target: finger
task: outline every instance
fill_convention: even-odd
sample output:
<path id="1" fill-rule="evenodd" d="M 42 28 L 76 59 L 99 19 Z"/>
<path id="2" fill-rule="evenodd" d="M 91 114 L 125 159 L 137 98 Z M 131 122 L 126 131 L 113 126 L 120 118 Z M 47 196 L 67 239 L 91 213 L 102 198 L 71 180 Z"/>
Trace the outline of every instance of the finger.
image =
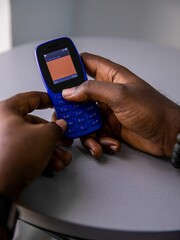
<path id="1" fill-rule="evenodd" d="M 101 81 L 112 82 L 117 83 L 115 82 L 122 83 L 131 83 L 135 81 L 137 76 L 130 71 L 126 68 L 107 59 L 99 56 L 88 53 L 83 53 L 81 54 L 83 62 L 86 68 L 86 70 L 88 74 L 89 75 L 97 80 Z"/>
<path id="2" fill-rule="evenodd" d="M 28 93 L 24 93 L 18 94 L 12 97 L 7 100 L 8 106 L 11 109 L 18 112 L 21 115 L 23 115 L 31 112 L 36 109 L 43 109 L 48 108 L 51 106 L 51 102 L 49 97 L 47 93 L 41 92 L 26 92 Z"/>
<path id="3" fill-rule="evenodd" d="M 108 125 L 104 124 L 102 128 L 97 132 L 97 140 L 102 147 L 103 148 L 103 152 L 110 153 L 120 152 L 119 151 L 121 147 L 121 144 L 119 140 L 115 139 L 114 135 L 112 131 Z"/>
<path id="4" fill-rule="evenodd" d="M 57 145 L 60 147 L 69 147 L 73 144 L 74 140 L 69 138 L 64 135 L 63 135 L 61 139 L 59 140 Z"/>
<path id="5" fill-rule="evenodd" d="M 96 137 L 89 136 L 81 138 L 82 145 L 86 148 L 95 159 L 99 159 L 102 156 L 103 152 L 108 153 L 112 153 L 119 152 L 121 145 L 119 141 L 113 138 L 109 137 L 104 134 L 102 135 L 104 136 Z"/>
<path id="6" fill-rule="evenodd" d="M 104 124 L 100 130 L 94 134 L 91 135 L 83 138 L 81 140 L 83 145 L 88 149 L 91 154 L 91 155 L 100 157 L 101 155 L 101 150 L 106 153 L 114 153 L 119 151 L 121 147 L 121 145 L 119 141 L 113 137 L 112 132 L 112 131 L 108 125 Z"/>
<path id="7" fill-rule="evenodd" d="M 48 121 L 44 119 L 37 116 L 31 115 L 26 115 L 25 120 L 30 123 L 35 124 L 44 123 L 48 123 Z"/>
<path id="8" fill-rule="evenodd" d="M 43 138 L 48 138 L 49 140 L 49 142 L 54 143 L 52 142 L 57 143 L 57 141 L 61 139 L 62 135 L 63 135 L 65 130 L 66 130 L 67 124 L 64 120 L 58 120 L 56 123 L 52 122 L 45 124 L 42 125 L 42 129 L 40 125 L 39 128 L 41 128 L 42 139 Z"/>
<path id="9" fill-rule="evenodd" d="M 58 146 L 70 147 L 73 143 L 73 139 L 71 139 L 67 137 L 65 135 L 60 139 L 58 144 L 60 145 Z M 51 117 L 51 121 L 55 122 L 58 121 L 56 115 L 56 114 L 54 111 Z"/>
<path id="10" fill-rule="evenodd" d="M 70 139 L 64 136 L 61 135 L 63 134 L 65 130 L 67 125 L 65 121 L 63 120 L 58 120 L 58 121 L 57 125 L 55 121 L 55 124 L 54 122 L 55 126 L 53 125 L 53 129 L 54 127 L 57 129 L 55 129 L 58 133 L 59 131 L 59 127 L 61 127 L 62 128 L 58 134 L 58 138 L 62 136 L 62 137 L 62 138 L 59 139 L 57 144 L 55 144 L 59 147 L 62 146 L 66 147 L 70 147 L 72 145 L 73 141 L 73 139 Z M 27 122 L 34 124 L 49 123 L 48 121 L 39 117 L 32 115 L 27 115 L 25 119 L 26 119 Z"/>
<path id="11" fill-rule="evenodd" d="M 98 142 L 100 143 L 102 147 L 104 152 L 108 153 L 112 153 L 119 152 L 119 151 L 121 147 L 121 146 L 120 142 L 115 139 L 108 137 L 104 137 L 106 136 L 99 138 L 98 137 Z"/>
<path id="12" fill-rule="evenodd" d="M 96 136 L 92 134 L 93 135 L 91 135 L 84 137 L 81 138 L 81 142 L 84 147 L 89 151 L 93 158 L 94 157 L 95 159 L 99 159 L 102 156 L 103 152 L 103 150 L 101 146 L 97 141 L 95 137 L 96 137 Z"/>
<path id="13" fill-rule="evenodd" d="M 57 119 L 56 112 L 53 112 L 52 116 L 51 117 L 51 121 L 56 122 Z"/>
<path id="14" fill-rule="evenodd" d="M 72 157 L 70 153 L 66 151 L 61 148 L 56 148 L 54 152 L 54 155 L 51 162 L 51 166 L 54 171 L 59 171 L 63 169 L 67 166 L 69 165 L 72 160 Z"/>
<path id="15" fill-rule="evenodd" d="M 107 105 L 101 104 L 100 105 L 100 110 L 102 118 L 104 122 L 103 126 L 99 132 L 98 130 L 98 136 L 100 132 L 101 136 L 104 133 L 106 133 L 106 135 L 114 139 L 116 139 L 120 140 L 121 132 L 121 124 L 117 118 L 114 113 Z"/>
<path id="16" fill-rule="evenodd" d="M 106 82 L 94 81 L 89 80 L 80 85 L 79 86 L 63 90 L 62 94 L 65 99 L 71 101 L 84 101 L 91 100 L 103 103 L 110 107 L 114 111 L 116 106 L 120 107 L 121 102 L 125 99 L 127 99 L 128 91 L 128 86 L 127 86 L 123 84 L 115 84 Z"/>

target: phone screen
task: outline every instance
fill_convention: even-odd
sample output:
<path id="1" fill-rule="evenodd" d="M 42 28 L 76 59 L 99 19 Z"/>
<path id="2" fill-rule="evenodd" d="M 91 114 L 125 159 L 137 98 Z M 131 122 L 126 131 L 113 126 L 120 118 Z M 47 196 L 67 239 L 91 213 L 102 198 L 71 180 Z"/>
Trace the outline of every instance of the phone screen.
<path id="1" fill-rule="evenodd" d="M 53 82 L 53 84 L 56 84 L 64 82 L 74 78 L 78 77 L 78 75 L 77 73 L 74 65 L 68 48 L 66 47 L 67 48 L 60 49 L 44 55 L 44 58 L 46 62 L 49 72 Z"/>

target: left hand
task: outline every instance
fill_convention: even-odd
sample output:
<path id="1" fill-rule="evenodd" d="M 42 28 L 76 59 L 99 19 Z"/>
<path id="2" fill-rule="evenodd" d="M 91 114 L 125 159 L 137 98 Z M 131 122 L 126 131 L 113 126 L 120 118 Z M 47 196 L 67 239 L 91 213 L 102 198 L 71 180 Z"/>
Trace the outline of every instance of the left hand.
<path id="1" fill-rule="evenodd" d="M 96 81 L 87 81 L 80 85 L 73 88 L 64 89 L 62 93 L 63 97 L 68 101 L 86 101 L 91 100 L 99 103 L 105 125 L 102 129 L 93 136 L 87 136 L 81 140 L 83 144 L 91 153 L 96 158 L 102 156 L 102 151 L 109 149 L 117 151 L 120 147 L 120 143 L 121 139 L 138 150 L 157 156 L 171 156 L 174 143 L 175 143 L 177 134 L 180 132 L 180 106 L 173 102 L 136 75 L 126 68 L 118 64 L 112 62 L 102 57 L 91 54 L 85 53 L 82 56 L 88 75 L 94 78 Z"/>
<path id="2" fill-rule="evenodd" d="M 28 93 L 22 93 L 8 99 L 0 102 L 0 117 L 1 115 L 0 124 L 0 193 L 14 200 L 18 197 L 22 190 L 31 182 L 50 164 L 55 171 L 59 171 L 69 164 L 71 160 L 71 156 L 68 152 L 64 151 L 61 147 L 63 141 L 62 136 L 66 128 L 66 122 L 63 120 L 58 120 L 54 123 L 50 123 L 43 119 L 29 114 L 36 109 L 42 109 L 50 107 L 51 103 L 47 94 L 40 92 L 30 92 Z M 72 143 L 65 140 L 67 146 Z"/>

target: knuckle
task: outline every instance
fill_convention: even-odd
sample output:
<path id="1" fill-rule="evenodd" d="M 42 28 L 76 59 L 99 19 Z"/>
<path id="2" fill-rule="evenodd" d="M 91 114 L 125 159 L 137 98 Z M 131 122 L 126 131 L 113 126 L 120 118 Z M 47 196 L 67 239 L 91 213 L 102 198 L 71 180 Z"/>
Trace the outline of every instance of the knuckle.
<path id="1" fill-rule="evenodd" d="M 82 87 L 82 91 L 86 97 L 87 96 L 89 99 L 91 95 L 95 90 L 96 86 L 96 81 L 94 80 L 89 80 L 87 81 L 86 81 L 83 83 L 81 87 Z"/>
<path id="2" fill-rule="evenodd" d="M 84 91 L 88 91 L 92 89 L 94 86 L 96 81 L 94 80 L 87 80 L 89 81 L 85 81 L 83 85 L 84 89 Z"/>
<path id="3" fill-rule="evenodd" d="M 114 64 L 113 67 L 109 68 L 107 73 L 107 77 L 108 81 L 114 83 L 118 82 L 119 77 L 119 73 L 120 69 L 118 65 Z"/>

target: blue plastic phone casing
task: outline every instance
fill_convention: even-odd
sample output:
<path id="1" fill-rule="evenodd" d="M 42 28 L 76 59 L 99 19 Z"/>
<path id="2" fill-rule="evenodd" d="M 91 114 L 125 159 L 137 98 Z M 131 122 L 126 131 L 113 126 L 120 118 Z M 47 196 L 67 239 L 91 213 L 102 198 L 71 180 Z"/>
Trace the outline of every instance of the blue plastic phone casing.
<path id="1" fill-rule="evenodd" d="M 38 65 L 44 85 L 51 100 L 54 107 L 56 113 L 57 119 L 64 119 L 67 123 L 67 128 L 64 134 L 69 138 L 73 139 L 81 137 L 92 133 L 96 131 L 101 128 L 102 124 L 101 118 L 100 116 L 99 109 L 96 103 L 91 101 L 87 102 L 71 102 L 64 99 L 61 92 L 57 93 L 54 93 L 49 87 L 46 82 L 46 81 L 43 76 L 38 62 L 37 54 L 35 54 L 36 56 L 37 65 Z M 85 70 L 80 56 L 74 44 L 70 38 L 68 38 L 71 42 L 73 45 L 79 59 L 79 63 L 81 64 L 83 72 L 83 75 L 84 81 L 88 81 L 87 75 Z M 47 43 L 48 43 L 52 41 L 48 41 Z M 37 49 L 41 44 L 36 48 Z"/>

